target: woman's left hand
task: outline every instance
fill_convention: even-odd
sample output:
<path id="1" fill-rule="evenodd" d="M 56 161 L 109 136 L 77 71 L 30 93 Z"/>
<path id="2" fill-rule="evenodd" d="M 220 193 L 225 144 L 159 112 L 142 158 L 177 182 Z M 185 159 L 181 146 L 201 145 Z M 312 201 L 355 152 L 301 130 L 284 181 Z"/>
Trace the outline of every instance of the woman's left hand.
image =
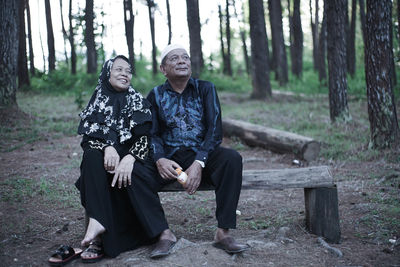
<path id="1" fill-rule="evenodd" d="M 131 174 L 132 172 L 135 159 L 132 155 L 128 154 L 122 159 L 117 167 L 114 172 L 114 176 L 112 181 L 111 186 L 114 187 L 118 180 L 118 188 L 122 188 L 122 184 L 125 187 L 129 185 L 131 185 Z"/>

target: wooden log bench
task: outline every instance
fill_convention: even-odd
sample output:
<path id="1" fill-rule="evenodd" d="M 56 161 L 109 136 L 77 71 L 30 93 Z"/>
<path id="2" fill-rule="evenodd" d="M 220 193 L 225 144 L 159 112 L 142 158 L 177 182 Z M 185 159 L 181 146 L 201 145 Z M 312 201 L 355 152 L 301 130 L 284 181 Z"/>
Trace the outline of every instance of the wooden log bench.
<path id="1" fill-rule="evenodd" d="M 328 166 L 318 166 L 316 167 L 292 168 L 282 169 L 260 170 L 243 170 L 243 176 L 242 189 L 263 190 L 269 189 L 304 188 L 306 227 L 309 232 L 325 238 L 328 242 L 335 243 L 339 243 L 341 234 L 339 222 L 337 189 L 332 175 Z M 162 192 L 184 191 L 182 187 L 178 182 L 174 182 L 163 187 Z M 215 188 L 211 185 L 201 184 L 198 190 L 214 190 Z"/>

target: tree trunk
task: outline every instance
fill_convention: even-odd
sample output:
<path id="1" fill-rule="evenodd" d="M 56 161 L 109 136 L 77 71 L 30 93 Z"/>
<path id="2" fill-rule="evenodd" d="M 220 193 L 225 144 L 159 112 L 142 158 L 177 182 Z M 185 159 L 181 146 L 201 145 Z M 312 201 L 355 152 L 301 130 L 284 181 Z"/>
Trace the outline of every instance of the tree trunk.
<path id="1" fill-rule="evenodd" d="M 282 10 L 280 0 L 268 0 L 269 5 L 271 26 L 272 43 L 273 61 L 276 66 L 275 70 L 276 78 L 279 82 L 281 86 L 286 84 L 288 81 L 288 71 L 286 51 L 284 42 L 282 20 Z"/>
<path id="2" fill-rule="evenodd" d="M 319 77 L 319 82 L 325 84 L 326 78 L 326 59 L 325 61 L 326 55 L 326 24 L 327 26 L 326 19 L 326 8 L 324 4 L 324 10 L 322 23 L 320 32 L 319 37 L 319 43 L 318 48 L 319 46 L 319 51 L 318 55 L 319 57 L 318 67 Z"/>
<path id="3" fill-rule="evenodd" d="M 268 42 L 265 23 L 264 9 L 263 4 L 263 0 L 249 0 L 249 17 L 250 27 L 251 49 L 252 73 L 252 77 L 253 91 L 250 98 L 257 99 L 264 99 L 272 95 L 271 87 L 269 77 L 269 67 L 268 63 L 269 58 L 268 51 Z"/>
<path id="4" fill-rule="evenodd" d="M 352 0 L 351 21 L 348 40 L 349 42 L 347 48 L 347 57 L 348 61 L 347 65 L 349 74 L 353 77 L 354 77 L 356 65 L 356 55 L 355 44 L 356 16 L 357 0 Z"/>
<path id="5" fill-rule="evenodd" d="M 35 74 L 34 56 L 33 49 L 32 39 L 31 20 L 30 11 L 29 0 L 27 0 L 26 3 L 27 16 L 28 30 L 29 51 L 30 72 L 33 77 Z"/>
<path id="6" fill-rule="evenodd" d="M 135 68 L 134 67 L 135 63 L 134 52 L 134 18 L 132 6 L 132 0 L 124 0 L 124 17 L 125 31 L 128 49 L 129 60 L 132 65 L 132 71 L 134 72 Z"/>
<path id="7" fill-rule="evenodd" d="M 386 148 L 390 147 L 394 144 L 399 144 L 400 134 L 397 117 L 391 78 L 391 68 L 392 56 L 390 42 L 390 30 L 392 5 L 391 0 L 383 0 L 379 1 L 371 0 L 367 0 L 366 28 L 365 59 L 365 67 L 367 91 L 368 103 L 368 111 L 370 124 L 371 140 L 371 146 L 375 148 Z"/>
<path id="8" fill-rule="evenodd" d="M 313 57 L 314 69 L 317 70 L 318 70 L 318 50 L 319 52 L 318 45 L 318 35 L 319 21 L 318 14 L 319 10 L 318 3 L 319 5 L 319 0 L 315 0 L 315 21 L 313 21 L 314 13 L 313 15 L 312 5 L 312 1 L 310 0 L 309 3 L 310 12 L 311 24 L 312 37 L 313 49 Z"/>
<path id="9" fill-rule="evenodd" d="M 249 57 L 248 52 L 246 41 L 246 32 L 243 25 L 244 25 L 244 9 L 243 4 L 242 2 L 241 13 L 241 18 L 239 18 L 236 8 L 235 1 L 233 0 L 233 4 L 236 18 L 238 19 L 240 26 L 240 35 L 242 44 L 243 56 L 245 63 L 246 69 L 246 73 L 249 74 L 250 74 L 250 61 Z"/>
<path id="10" fill-rule="evenodd" d="M 71 49 L 71 72 L 72 74 L 76 74 L 76 55 L 74 41 L 74 35 L 72 21 L 72 0 L 70 0 L 69 3 L 69 41 Z"/>
<path id="11" fill-rule="evenodd" d="M 66 41 L 68 38 L 67 33 L 65 29 L 63 15 L 62 0 L 59 0 L 60 6 L 60 16 L 62 29 L 64 45 L 64 54 L 67 67 L 69 65 L 69 61 L 67 53 L 66 45 Z"/>
<path id="12" fill-rule="evenodd" d="M 52 24 L 51 11 L 50 1 L 49 0 L 45 0 L 46 21 L 47 29 L 47 33 L 48 51 L 49 55 L 48 56 L 49 72 L 51 72 L 56 69 L 55 68 L 55 50 L 54 37 Z"/>
<path id="13" fill-rule="evenodd" d="M 223 73 L 226 73 L 227 71 L 227 58 L 225 52 L 225 47 L 223 39 L 223 17 L 221 9 L 221 5 L 218 5 L 219 21 L 220 40 L 221 51 L 223 67 Z"/>
<path id="14" fill-rule="evenodd" d="M 199 14 L 199 7 L 198 0 L 186 0 L 187 8 L 187 17 L 189 32 L 190 50 L 192 69 L 192 76 L 197 78 L 199 77 L 204 65 L 202 50 L 201 29 Z"/>
<path id="15" fill-rule="evenodd" d="M 152 44 L 152 72 L 154 77 L 156 75 L 158 70 L 157 65 L 156 52 L 157 50 L 155 40 L 155 35 L 154 16 L 154 11 L 155 5 L 154 0 L 147 0 L 148 9 L 150 25 L 151 34 Z"/>
<path id="16" fill-rule="evenodd" d="M 346 0 L 330 0 L 325 2 L 327 19 L 327 33 L 328 55 L 329 85 L 330 118 L 333 123 L 338 119 L 345 120 L 349 118 L 349 114 L 347 100 L 347 89 L 346 66 L 346 35 L 345 24 Z"/>
<path id="17" fill-rule="evenodd" d="M 43 63 L 43 72 L 47 71 L 46 70 L 46 59 L 44 49 L 42 37 L 40 26 L 40 21 L 39 23 L 39 28 L 38 26 L 39 31 L 39 35 L 40 45 L 42 53 Z M 38 19 L 40 16 L 40 10 L 38 10 Z M 38 20 L 39 22 L 39 19 Z"/>
<path id="18" fill-rule="evenodd" d="M 18 56 L 18 42 L 19 44 L 18 31 L 16 25 L 18 25 L 18 1 L 0 1 L 0 50 L 2 54 L 0 58 L 0 106 L 17 106 L 16 97 L 17 62 Z"/>
<path id="19" fill-rule="evenodd" d="M 359 0 L 360 18 L 360 24 L 363 38 L 364 44 L 365 47 L 366 40 L 366 36 L 365 30 L 366 32 L 365 26 L 366 22 L 365 21 L 365 9 L 364 0 Z"/>
<path id="20" fill-rule="evenodd" d="M 229 0 L 226 0 L 226 31 L 227 47 L 227 51 L 226 56 L 227 58 L 226 63 L 227 61 L 226 75 L 232 76 L 231 56 L 231 37 L 230 20 L 229 5 Z"/>
<path id="21" fill-rule="evenodd" d="M 169 34 L 168 37 L 168 45 L 171 44 L 172 36 L 172 31 L 171 20 L 171 16 L 170 9 L 169 0 L 166 0 L 167 13 L 168 27 Z"/>
<path id="22" fill-rule="evenodd" d="M 293 15 L 292 20 L 291 18 L 292 24 L 291 31 L 293 34 L 292 47 L 293 45 L 292 54 L 292 71 L 295 76 L 300 77 L 302 73 L 302 66 L 303 62 L 302 58 L 303 54 L 303 34 L 300 13 L 300 0 L 294 0 Z"/>
<path id="23" fill-rule="evenodd" d="M 29 86 L 30 84 L 28 69 L 27 63 L 26 46 L 26 42 L 25 19 L 25 6 L 26 0 L 21 0 L 21 1 L 18 7 L 18 39 L 19 37 L 18 45 L 19 43 L 18 50 L 18 88 L 20 88 L 24 86 Z"/>
<path id="24" fill-rule="evenodd" d="M 393 44 L 393 25 L 394 24 L 390 23 L 390 51 L 392 60 L 391 61 L 391 70 L 392 84 L 392 88 L 394 88 L 394 87 L 397 83 L 396 71 L 394 59 Z"/>
<path id="25" fill-rule="evenodd" d="M 85 41 L 87 49 L 87 73 L 96 73 L 97 71 L 97 54 L 95 41 L 93 20 L 94 20 L 93 0 L 86 0 L 85 15 L 85 21 L 86 25 L 85 34 Z"/>

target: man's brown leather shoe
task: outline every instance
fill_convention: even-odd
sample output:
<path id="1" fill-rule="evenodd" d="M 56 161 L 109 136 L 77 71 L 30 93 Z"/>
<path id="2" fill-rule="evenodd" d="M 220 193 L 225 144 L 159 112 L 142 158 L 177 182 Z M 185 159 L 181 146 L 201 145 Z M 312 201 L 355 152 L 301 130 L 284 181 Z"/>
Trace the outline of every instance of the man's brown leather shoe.
<path id="1" fill-rule="evenodd" d="M 227 237 L 217 242 L 214 242 L 213 245 L 215 247 L 223 250 L 227 252 L 228 253 L 233 254 L 242 252 L 248 249 L 250 247 L 246 244 L 239 244 L 231 237 Z"/>
<path id="2" fill-rule="evenodd" d="M 150 254 L 150 258 L 158 258 L 163 257 L 169 255 L 176 242 L 166 239 L 161 239 L 156 243 L 155 247 L 151 253 Z"/>

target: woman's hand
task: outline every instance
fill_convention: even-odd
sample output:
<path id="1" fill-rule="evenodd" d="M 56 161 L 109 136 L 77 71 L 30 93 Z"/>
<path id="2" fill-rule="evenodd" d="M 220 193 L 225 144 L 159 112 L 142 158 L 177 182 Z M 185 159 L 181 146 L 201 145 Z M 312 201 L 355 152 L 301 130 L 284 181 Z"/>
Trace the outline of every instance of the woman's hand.
<path id="1" fill-rule="evenodd" d="M 121 188 L 122 186 L 126 187 L 131 184 L 131 176 L 135 160 L 135 159 L 132 155 L 128 154 L 120 161 L 119 165 L 116 168 L 114 172 L 114 176 L 111 185 L 113 188 L 117 182 L 118 180 L 118 188 Z"/>
<path id="2" fill-rule="evenodd" d="M 202 168 L 200 164 L 198 162 L 194 161 L 190 167 L 186 170 L 184 171 L 187 173 L 188 177 L 187 181 L 184 187 L 187 192 L 192 195 L 193 194 L 195 193 L 200 184 L 202 176 Z"/>
<path id="3" fill-rule="evenodd" d="M 105 170 L 111 173 L 113 173 L 113 172 L 120 162 L 120 157 L 118 153 L 114 147 L 112 146 L 107 146 L 104 151 L 104 166 Z"/>
<path id="4" fill-rule="evenodd" d="M 180 168 L 182 169 L 179 164 L 178 165 L 175 161 L 164 158 L 159 158 L 161 159 L 157 160 L 156 165 L 159 173 L 162 178 L 168 180 L 177 179 L 178 175 L 176 171 L 175 170 L 176 168 Z"/>

